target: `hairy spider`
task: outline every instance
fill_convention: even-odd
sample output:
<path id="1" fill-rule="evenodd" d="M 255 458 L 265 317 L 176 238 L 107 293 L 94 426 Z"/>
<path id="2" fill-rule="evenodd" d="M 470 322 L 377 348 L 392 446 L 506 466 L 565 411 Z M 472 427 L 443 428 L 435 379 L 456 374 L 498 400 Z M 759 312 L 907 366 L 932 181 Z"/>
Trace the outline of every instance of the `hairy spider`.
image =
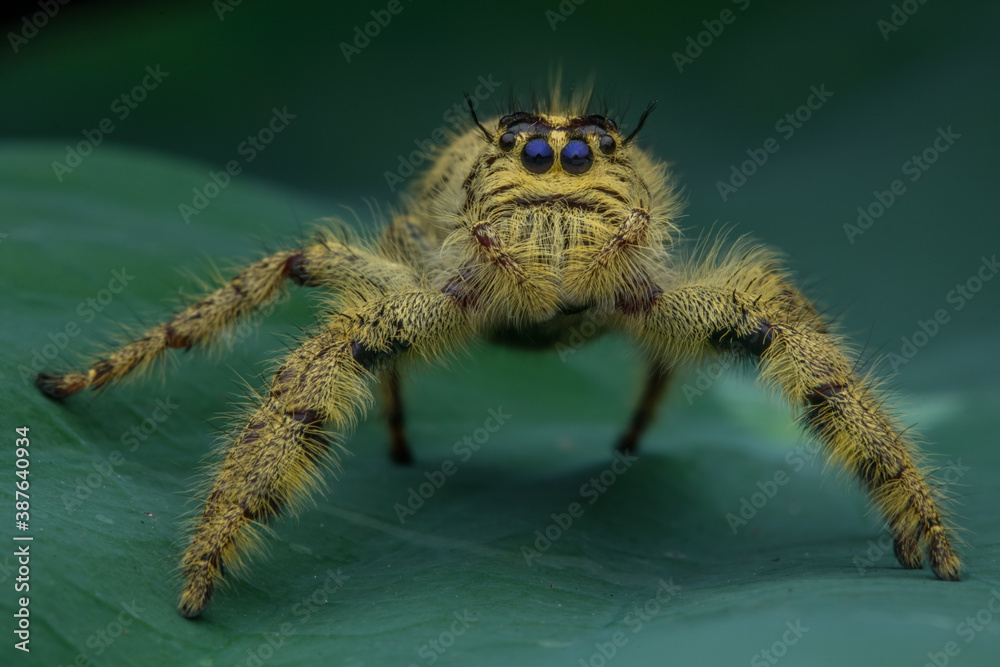
<path id="1" fill-rule="evenodd" d="M 886 410 L 873 380 L 856 372 L 846 347 L 765 249 L 746 247 L 682 262 L 675 257 L 679 205 L 665 168 L 633 143 L 652 106 L 647 108 L 634 132 L 623 136 L 613 119 L 586 113 L 584 101 L 563 104 L 553 99 L 547 112 L 518 112 L 500 118 L 492 132 L 481 124 L 450 138 L 378 243 L 346 242 L 328 229 L 307 245 L 273 254 L 248 266 L 226 285 L 76 374 L 39 373 L 36 384 L 47 395 L 59 399 L 86 388 L 101 389 L 146 365 L 169 349 L 204 345 L 253 310 L 279 297 L 287 281 L 337 292 L 337 311 L 280 363 L 268 387 L 234 429 L 227 453 L 212 472 L 211 488 L 180 565 L 184 582 L 178 610 L 186 618 L 201 615 L 226 567 L 232 567 L 253 542 L 256 525 L 300 504 L 321 482 L 321 465 L 339 460 L 324 429 L 343 435 L 373 401 L 368 384 L 378 377 L 385 394 L 394 461 L 410 462 L 400 403 L 398 365 L 406 356 L 433 359 L 472 339 L 546 347 L 565 341 L 573 327 L 587 320 L 628 334 L 648 351 L 649 381 L 619 450 L 633 451 L 676 364 L 697 362 L 710 355 L 728 355 L 753 361 L 763 382 L 803 409 L 802 426 L 820 440 L 830 458 L 854 473 L 891 529 L 897 559 L 906 568 L 922 568 L 926 551 L 935 576 L 957 581 L 961 570 L 936 503 L 936 495 L 897 423 Z"/>

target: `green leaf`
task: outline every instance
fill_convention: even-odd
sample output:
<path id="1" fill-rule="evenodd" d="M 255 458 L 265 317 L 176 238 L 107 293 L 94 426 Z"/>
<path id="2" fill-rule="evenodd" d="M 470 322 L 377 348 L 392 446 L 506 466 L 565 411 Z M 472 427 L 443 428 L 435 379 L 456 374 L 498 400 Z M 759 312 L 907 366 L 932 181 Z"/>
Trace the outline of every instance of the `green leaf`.
<path id="1" fill-rule="evenodd" d="M 206 276 L 205 259 L 239 262 L 301 239 L 306 221 L 330 213 L 329 207 L 240 175 L 187 225 L 177 208 L 208 180 L 206 168 L 103 146 L 59 182 L 50 167 L 65 151 L 58 144 L 7 144 L 0 152 L 0 291 L 3 301 L 1 400 L 5 452 L 14 452 L 15 426 L 30 426 L 30 574 L 31 664 L 339 664 L 605 665 L 663 664 L 767 664 L 765 649 L 784 664 L 919 665 L 952 648 L 956 665 L 992 664 L 1000 644 L 993 608 L 999 610 L 994 431 L 997 392 L 965 393 L 953 386 L 909 398 L 938 464 L 968 466 L 952 489 L 967 536 L 965 583 L 950 584 L 898 567 L 861 493 L 813 459 L 788 414 L 743 377 L 708 382 L 703 394 L 686 401 L 683 385 L 699 387 L 694 370 L 678 377 L 637 461 L 614 468 L 610 449 L 637 396 L 642 377 L 640 361 L 623 339 L 605 337 L 565 357 L 474 347 L 445 368 L 422 369 L 409 378 L 404 395 L 417 465 L 403 469 L 388 462 L 386 433 L 375 412 L 358 428 L 327 494 L 296 518 L 275 522 L 266 552 L 219 593 L 203 617 L 191 622 L 176 615 L 176 566 L 184 538 L 183 520 L 199 502 L 188 493 L 220 433 L 218 416 L 242 395 L 240 377 L 259 387 L 264 367 L 313 324 L 315 300 L 300 288 L 232 352 L 173 354 L 166 374 L 53 403 L 31 384 L 37 370 L 76 367 L 94 344 L 169 315 L 173 299 L 199 291 L 178 269 Z M 13 551 L 0 558 L 0 610 L 8 628 L 17 605 Z M 1 495 L 12 519 L 14 457 L 10 453 Z M 743 499 L 760 505 L 734 532 L 725 516 L 740 513 Z M 510 415 L 494 433 L 484 429 L 490 409 Z M 9 630 L 3 653 L 25 658 L 13 648 Z M 440 472 L 450 458 L 455 474 Z"/>

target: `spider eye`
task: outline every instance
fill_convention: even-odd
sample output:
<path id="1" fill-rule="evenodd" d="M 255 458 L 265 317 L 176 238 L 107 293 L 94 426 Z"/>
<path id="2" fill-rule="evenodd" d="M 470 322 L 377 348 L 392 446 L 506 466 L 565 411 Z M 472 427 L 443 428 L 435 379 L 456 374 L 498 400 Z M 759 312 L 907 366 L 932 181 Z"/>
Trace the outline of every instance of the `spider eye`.
<path id="1" fill-rule="evenodd" d="M 511 132 L 506 132 L 500 137 L 499 144 L 500 148 L 506 152 L 511 150 L 515 146 L 516 140 L 516 135 Z"/>
<path id="2" fill-rule="evenodd" d="M 552 165 L 554 161 L 554 153 L 552 148 L 545 139 L 538 138 L 530 140 L 526 143 L 523 150 L 521 159 L 522 163 L 527 170 L 531 172 L 540 174 L 546 172 Z"/>
<path id="3" fill-rule="evenodd" d="M 603 135 L 599 141 L 599 148 L 603 154 L 608 155 L 612 154 L 616 149 L 616 141 L 611 135 Z"/>
<path id="4" fill-rule="evenodd" d="M 574 174 L 581 174 L 589 170 L 593 162 L 593 154 L 588 144 L 584 141 L 577 139 L 568 142 L 561 152 L 561 163 L 563 168 L 567 173 Z"/>

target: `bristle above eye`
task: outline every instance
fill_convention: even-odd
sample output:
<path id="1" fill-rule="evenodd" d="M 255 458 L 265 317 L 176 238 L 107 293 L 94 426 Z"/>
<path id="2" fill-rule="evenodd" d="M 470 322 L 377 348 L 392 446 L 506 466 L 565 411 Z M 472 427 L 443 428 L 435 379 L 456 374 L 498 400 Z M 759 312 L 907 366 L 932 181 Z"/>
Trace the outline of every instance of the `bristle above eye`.
<path id="1" fill-rule="evenodd" d="M 637 135 L 642 128 L 651 112 L 656 108 L 658 101 L 653 99 L 647 106 L 643 112 L 635 129 L 623 141 L 623 145 L 628 145 Z"/>
<path id="2" fill-rule="evenodd" d="M 492 135 L 479 121 L 475 111 L 475 107 L 469 93 L 465 92 L 464 95 L 474 122 L 482 132 L 484 138 L 488 142 L 492 141 Z"/>

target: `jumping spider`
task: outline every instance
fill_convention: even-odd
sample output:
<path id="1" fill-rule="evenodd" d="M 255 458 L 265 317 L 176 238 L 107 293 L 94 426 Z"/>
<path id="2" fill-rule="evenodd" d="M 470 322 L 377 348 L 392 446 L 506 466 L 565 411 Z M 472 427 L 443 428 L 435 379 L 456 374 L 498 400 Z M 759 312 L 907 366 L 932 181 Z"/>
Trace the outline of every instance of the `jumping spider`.
<path id="1" fill-rule="evenodd" d="M 102 389 L 151 362 L 166 350 L 204 345 L 256 308 L 278 298 L 287 281 L 337 292 L 339 309 L 279 365 L 267 389 L 234 430 L 227 454 L 214 470 L 211 489 L 180 565 L 184 584 L 177 610 L 187 618 L 204 611 L 226 566 L 232 566 L 254 539 L 254 526 L 300 504 L 321 482 L 321 464 L 338 461 L 324 428 L 343 434 L 371 403 L 370 380 L 380 379 L 387 407 L 393 460 L 411 461 L 400 406 L 398 364 L 409 355 L 432 360 L 474 338 L 546 347 L 566 340 L 572 328 L 590 319 L 603 329 L 624 331 L 648 352 L 649 380 L 619 450 L 633 451 L 675 366 L 722 354 L 752 361 L 763 381 L 804 412 L 801 425 L 822 442 L 829 457 L 855 474 L 892 531 L 896 557 L 905 568 L 922 568 L 926 549 L 934 574 L 942 580 L 959 580 L 960 565 L 937 507 L 935 493 L 870 378 L 858 375 L 843 343 L 766 250 L 752 248 L 685 261 L 676 259 L 678 202 L 664 166 L 633 143 L 652 106 L 647 108 L 634 132 L 625 136 L 611 118 L 586 112 L 583 104 L 553 101 L 548 112 L 517 112 L 500 118 L 491 132 L 471 112 L 475 124 L 443 148 L 378 243 L 348 243 L 328 229 L 308 245 L 272 254 L 248 266 L 223 287 L 76 374 L 39 373 L 35 383 L 48 396 L 59 399 L 86 388 Z"/>

